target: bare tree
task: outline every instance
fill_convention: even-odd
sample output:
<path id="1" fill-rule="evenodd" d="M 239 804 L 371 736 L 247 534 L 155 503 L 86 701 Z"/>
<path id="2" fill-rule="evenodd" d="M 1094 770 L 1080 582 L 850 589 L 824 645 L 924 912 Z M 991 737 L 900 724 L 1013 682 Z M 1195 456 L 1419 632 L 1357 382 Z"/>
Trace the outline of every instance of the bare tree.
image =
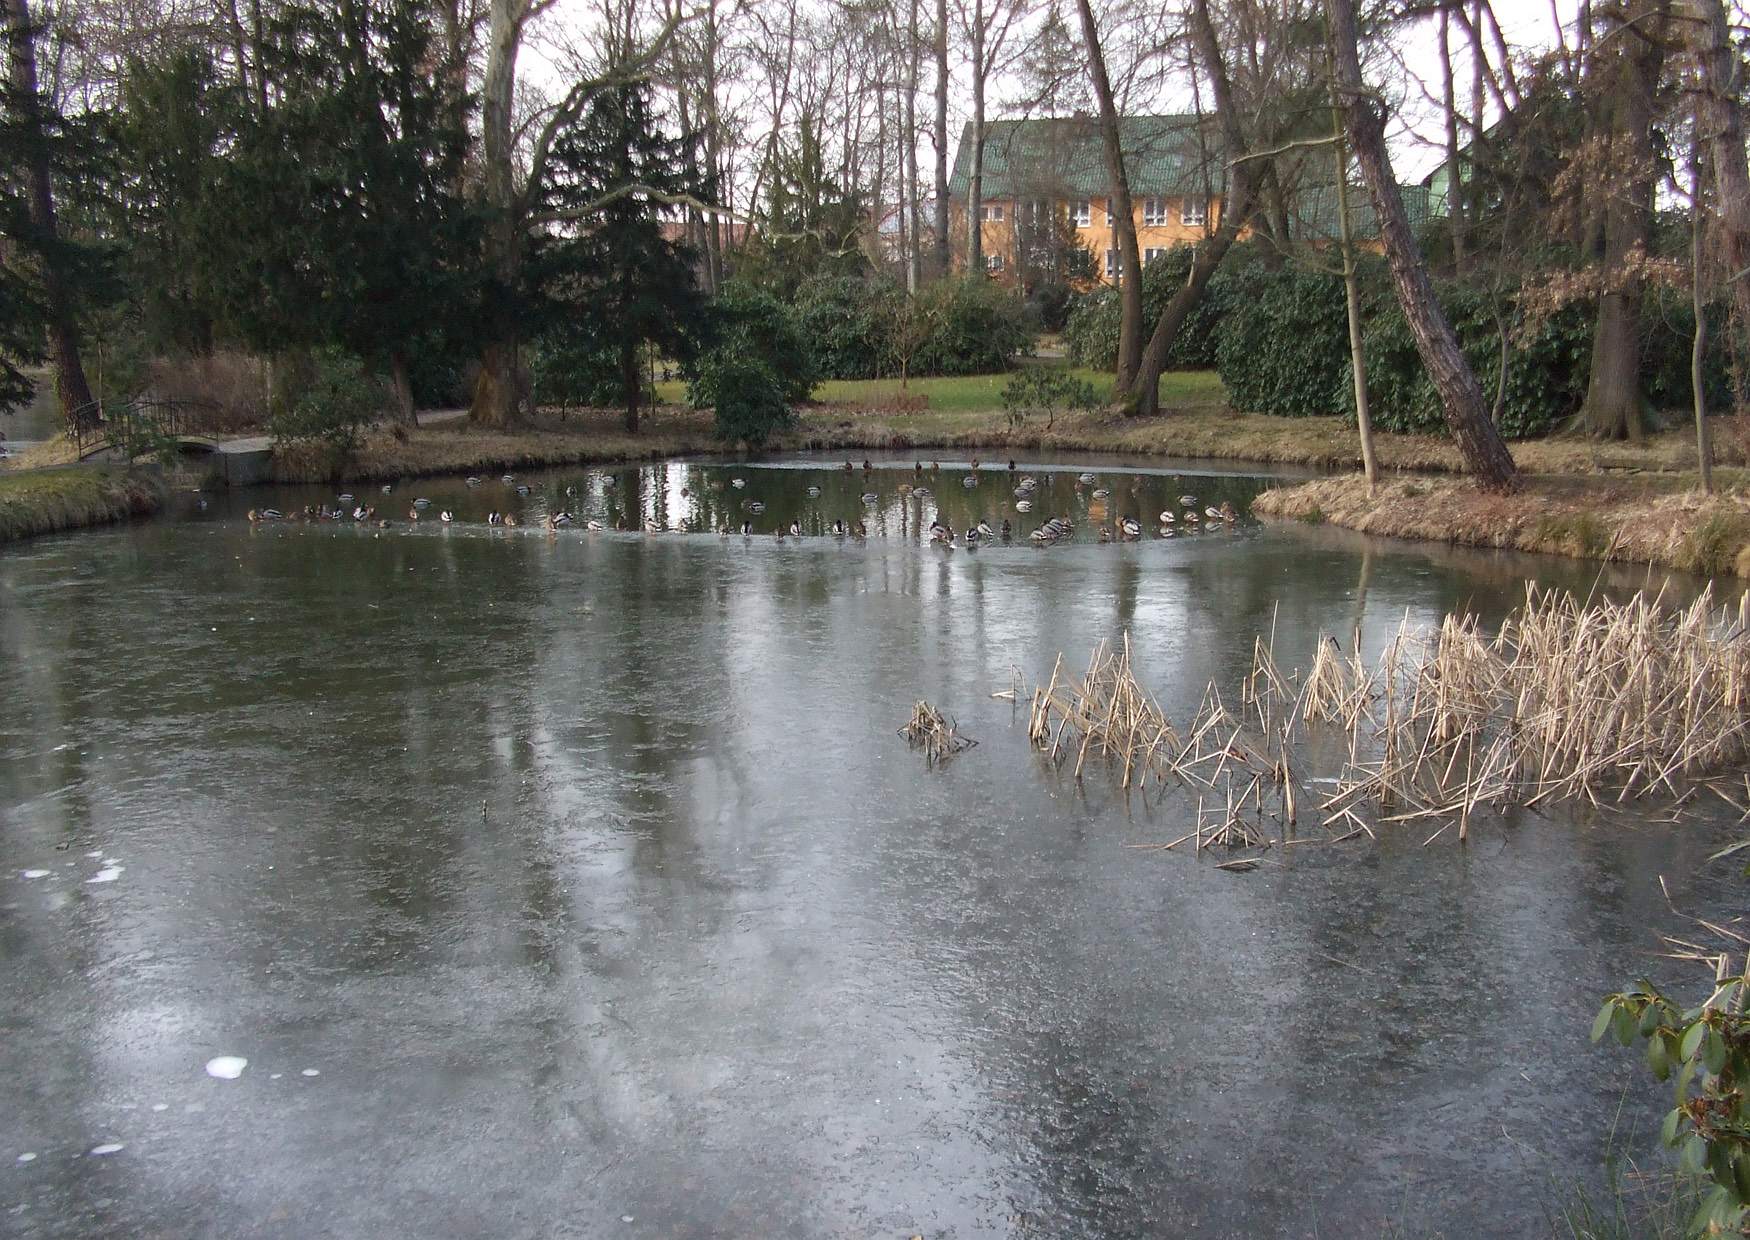
<path id="1" fill-rule="evenodd" d="M 1353 0 L 1327 0 L 1337 90 L 1348 139 L 1371 197 L 1399 304 L 1415 339 L 1419 355 L 1440 397 L 1445 420 L 1470 471 L 1484 490 L 1505 491 L 1515 486 L 1516 466 L 1489 414 L 1480 386 L 1436 300 L 1429 276 L 1414 238 L 1386 151 L 1384 114 L 1378 96 L 1367 88 L 1362 78 Z"/>
<path id="2" fill-rule="evenodd" d="M 986 138 L 986 93 L 990 80 L 1004 62 L 1009 37 L 1026 10 L 1026 0 L 957 0 L 956 17 L 967 40 L 972 83 L 972 116 L 969 132 L 971 147 L 966 211 L 967 227 L 967 268 L 969 275 L 981 272 L 984 266 L 982 248 L 983 161 Z"/>
<path id="3" fill-rule="evenodd" d="M 1119 112 L 1090 0 L 1076 0 L 1090 76 L 1098 108 L 1103 152 L 1107 172 L 1111 212 L 1115 226 L 1119 261 L 1120 326 L 1114 389 L 1121 392 L 1133 389 L 1142 352 L 1143 311 L 1141 262 L 1133 211 L 1133 205 L 1121 139 Z"/>

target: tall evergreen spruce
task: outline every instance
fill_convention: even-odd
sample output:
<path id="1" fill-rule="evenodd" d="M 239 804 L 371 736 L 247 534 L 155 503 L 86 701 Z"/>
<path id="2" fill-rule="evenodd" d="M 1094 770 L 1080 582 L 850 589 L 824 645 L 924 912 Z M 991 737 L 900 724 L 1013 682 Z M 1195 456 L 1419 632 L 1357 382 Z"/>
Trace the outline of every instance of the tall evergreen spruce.
<path id="1" fill-rule="evenodd" d="M 537 241 L 530 269 L 534 307 L 548 334 L 592 342 L 617 360 L 629 431 L 637 432 L 644 395 L 640 360 L 643 347 L 649 344 L 679 357 L 688 354 L 705 310 L 696 277 L 696 250 L 664 233 L 669 203 L 703 193 L 688 177 L 687 145 L 693 138 L 664 135 L 646 83 L 632 83 L 608 89 L 596 97 L 580 121 L 563 132 L 553 147 L 543 213 L 552 230 Z"/>
<path id="2" fill-rule="evenodd" d="M 421 342 L 451 327 L 470 301 L 473 223 L 456 189 L 466 150 L 466 99 L 456 97 L 445 75 L 432 74 L 435 6 L 415 0 L 342 0 L 341 4 L 295 3 L 278 11 L 262 53 L 264 71 L 277 86 L 277 101 L 246 131 L 229 174 L 240 226 L 228 234 L 235 277 L 229 309 L 243 336 L 261 349 L 339 347 L 389 374 L 400 419 L 413 420 L 410 358 Z"/>

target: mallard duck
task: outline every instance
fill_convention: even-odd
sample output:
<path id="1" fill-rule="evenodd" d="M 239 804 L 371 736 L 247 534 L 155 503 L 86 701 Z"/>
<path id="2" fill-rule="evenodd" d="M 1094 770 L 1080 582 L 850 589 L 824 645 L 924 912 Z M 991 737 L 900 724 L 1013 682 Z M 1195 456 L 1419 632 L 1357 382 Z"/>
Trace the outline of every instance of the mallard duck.
<path id="1" fill-rule="evenodd" d="M 381 493 L 386 494 L 392 493 L 393 489 L 393 484 L 386 484 L 381 487 Z"/>
<path id="2" fill-rule="evenodd" d="M 487 521 L 488 525 L 497 525 L 501 523 L 502 519 L 501 514 L 495 511 L 489 513 Z"/>
<path id="3" fill-rule="evenodd" d="M 517 527 L 519 524 L 519 520 L 515 514 L 511 513 L 506 513 L 503 519 L 503 523 L 509 527 Z"/>
<path id="4" fill-rule="evenodd" d="M 850 459 L 846 459 L 842 467 L 843 471 L 849 473 L 854 471 L 854 464 Z"/>
<path id="5" fill-rule="evenodd" d="M 1234 523 L 1237 519 L 1237 513 L 1230 502 L 1224 501 L 1220 508 L 1219 513 L 1222 520 L 1228 523 Z"/>
<path id="6" fill-rule="evenodd" d="M 780 526 L 774 530 L 774 537 L 776 541 L 781 543 L 785 541 L 785 530 Z"/>
<path id="7" fill-rule="evenodd" d="M 736 489 L 743 489 L 746 485 L 745 478 L 731 478 L 731 486 Z"/>
<path id="8" fill-rule="evenodd" d="M 975 549 L 980 540 L 981 536 L 976 527 L 968 527 L 962 536 L 965 544 L 969 549 Z"/>
<path id="9" fill-rule="evenodd" d="M 878 502 L 879 497 L 876 493 L 870 492 L 866 492 L 860 497 L 865 504 L 874 504 Z"/>
<path id="10" fill-rule="evenodd" d="M 585 529 L 591 532 L 599 532 L 605 529 L 604 523 L 598 519 L 591 519 L 586 522 Z"/>
<path id="11" fill-rule="evenodd" d="M 442 523 L 451 523 L 454 519 L 452 512 L 448 510 L 441 510 L 439 518 Z"/>
<path id="12" fill-rule="evenodd" d="M 1002 540 L 1006 542 L 1010 540 L 1012 536 L 1012 527 L 1009 519 L 1003 519 L 1000 529 L 1000 533 Z"/>
<path id="13" fill-rule="evenodd" d="M 731 533 L 731 529 L 728 523 L 725 522 L 719 525 L 718 532 L 719 536 L 725 538 L 729 537 Z"/>
<path id="14" fill-rule="evenodd" d="M 1091 472 L 1085 472 L 1078 474 L 1077 480 L 1085 485 L 1091 485 L 1097 481 L 1097 475 Z"/>
<path id="15" fill-rule="evenodd" d="M 943 542 L 952 542 L 954 535 L 953 529 L 937 520 L 933 520 L 929 528 L 930 537 L 932 541 Z"/>
<path id="16" fill-rule="evenodd" d="M 417 509 L 422 510 L 429 507 L 431 502 L 428 498 L 420 497 L 413 500 L 413 506 Z"/>
<path id="17" fill-rule="evenodd" d="M 1007 468 L 1010 473 L 1015 472 L 1017 468 L 1017 463 L 1014 459 L 1010 459 L 1007 464 Z"/>
<path id="18" fill-rule="evenodd" d="M 1181 517 L 1186 524 L 1195 525 L 1199 524 L 1200 520 L 1199 514 L 1193 509 L 1187 509 Z"/>
<path id="19" fill-rule="evenodd" d="M 962 486 L 969 489 L 979 486 L 979 479 L 973 475 L 968 475 L 962 478 Z"/>
<path id="20" fill-rule="evenodd" d="M 1118 521 L 1118 530 L 1121 536 L 1127 539 L 1134 539 L 1140 537 L 1141 531 L 1140 523 L 1134 518 L 1129 516 L 1121 516 Z"/>
<path id="21" fill-rule="evenodd" d="M 419 507 L 415 506 L 408 510 L 408 520 L 415 522 L 419 521 L 420 512 Z"/>
<path id="22" fill-rule="evenodd" d="M 345 505 L 353 503 L 356 498 L 350 493 L 342 493 L 337 496 L 337 505 Z"/>
<path id="23" fill-rule="evenodd" d="M 643 527 L 646 533 L 655 534 L 665 532 L 666 527 L 653 518 L 649 518 L 643 523 Z"/>
<path id="24" fill-rule="evenodd" d="M 914 497 L 922 499 L 928 498 L 932 495 L 932 491 L 927 487 L 916 487 L 913 492 Z"/>
<path id="25" fill-rule="evenodd" d="M 921 475 L 924 472 L 925 468 L 921 460 L 917 460 L 914 464 L 914 472 Z"/>
<path id="26" fill-rule="evenodd" d="M 802 534 L 802 529 L 798 520 L 793 519 L 789 524 L 788 529 L 788 533 L 793 537 L 800 537 Z"/>
<path id="27" fill-rule="evenodd" d="M 1091 494 L 1092 499 L 1104 499 L 1108 497 L 1110 493 L 1108 488 L 1096 488 Z"/>
<path id="28" fill-rule="evenodd" d="M 760 501 L 755 500 L 748 502 L 746 506 L 748 511 L 757 514 L 763 513 L 766 509 L 766 505 Z"/>
<path id="29" fill-rule="evenodd" d="M 811 485 L 806 488 L 806 495 L 811 498 L 818 498 L 821 494 L 821 489 L 819 486 Z"/>
<path id="30" fill-rule="evenodd" d="M 1031 511 L 1033 506 L 1032 501 L 1027 499 L 1018 499 L 1014 505 L 1016 510 L 1023 513 Z"/>
<path id="31" fill-rule="evenodd" d="M 1028 537 L 1035 543 L 1042 545 L 1054 541 L 1054 536 L 1048 532 L 1046 528 L 1042 526 L 1033 530 Z"/>
<path id="32" fill-rule="evenodd" d="M 471 488 L 476 487 L 482 484 L 483 480 L 480 476 L 469 476 L 466 480 L 466 485 Z"/>
<path id="33" fill-rule="evenodd" d="M 833 522 L 831 529 L 832 534 L 839 537 L 847 535 L 848 529 L 846 522 L 842 519 L 838 519 Z"/>
<path id="34" fill-rule="evenodd" d="M 605 475 L 602 480 L 602 484 L 605 489 L 614 489 L 617 485 L 617 479 L 611 475 Z"/>
<path id="35" fill-rule="evenodd" d="M 1198 502 L 1196 497 L 1192 495 L 1183 495 L 1179 497 L 1179 502 L 1184 506 L 1190 508 L 1194 508 Z"/>
<path id="36" fill-rule="evenodd" d="M 1204 515 L 1211 520 L 1222 520 L 1222 511 L 1214 506 L 1206 506 L 1204 510 Z"/>
<path id="37" fill-rule="evenodd" d="M 1110 527 L 1103 525 L 1098 528 L 1098 542 L 1103 544 L 1113 541 L 1113 533 Z"/>
<path id="38" fill-rule="evenodd" d="M 994 536 L 994 531 L 987 521 L 981 518 L 976 525 L 976 531 L 981 538 L 988 540 Z"/>
<path id="39" fill-rule="evenodd" d="M 1164 525 L 1172 525 L 1176 523 L 1177 517 L 1171 510 L 1163 510 L 1159 515 L 1160 522 Z"/>
<path id="40" fill-rule="evenodd" d="M 852 528 L 854 537 L 861 538 L 866 538 L 868 533 L 866 522 L 859 520 L 854 523 Z"/>
<path id="41" fill-rule="evenodd" d="M 744 520 L 741 526 L 741 534 L 745 537 L 751 536 L 753 532 L 753 527 L 751 521 Z"/>
<path id="42" fill-rule="evenodd" d="M 969 467 L 976 471 L 980 467 L 980 462 L 978 458 L 972 458 L 969 463 Z"/>
<path id="43" fill-rule="evenodd" d="M 862 463 L 862 470 L 869 473 L 872 469 L 872 465 L 869 459 L 865 458 Z"/>
<path id="44" fill-rule="evenodd" d="M 561 511 L 548 517 L 548 524 L 552 527 L 557 528 L 567 526 L 573 523 L 574 518 L 569 512 Z"/>

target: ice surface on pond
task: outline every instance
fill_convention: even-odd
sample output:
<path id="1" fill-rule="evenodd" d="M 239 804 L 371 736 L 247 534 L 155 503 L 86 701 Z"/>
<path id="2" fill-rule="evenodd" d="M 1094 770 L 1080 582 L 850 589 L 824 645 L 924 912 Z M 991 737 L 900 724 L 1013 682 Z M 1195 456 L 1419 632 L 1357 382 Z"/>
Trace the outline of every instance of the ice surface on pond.
<path id="1" fill-rule="evenodd" d="M 49 876 L 50 871 L 42 869 L 28 869 L 21 872 L 24 879 L 39 879 Z"/>
<path id="2" fill-rule="evenodd" d="M 312 1068 L 307 1068 L 302 1070 L 301 1075 L 308 1077 L 315 1077 L 320 1075 L 320 1070 Z"/>
<path id="3" fill-rule="evenodd" d="M 90 1154 L 94 1156 L 105 1156 L 118 1152 L 124 1148 L 124 1144 L 119 1142 L 99 1144 L 90 1150 Z"/>
<path id="4" fill-rule="evenodd" d="M 111 864 L 101 869 L 90 878 L 85 881 L 88 883 L 106 883 L 115 881 L 123 871 L 123 867 Z"/>
<path id="5" fill-rule="evenodd" d="M 236 1056 L 217 1056 L 206 1062 L 205 1069 L 207 1074 L 217 1079 L 234 1080 L 241 1076 L 248 1063 L 247 1058 Z"/>
<path id="6" fill-rule="evenodd" d="M 16 1160 L 19 1163 L 28 1163 L 34 1161 L 37 1157 L 36 1152 L 24 1152 L 19 1155 Z"/>

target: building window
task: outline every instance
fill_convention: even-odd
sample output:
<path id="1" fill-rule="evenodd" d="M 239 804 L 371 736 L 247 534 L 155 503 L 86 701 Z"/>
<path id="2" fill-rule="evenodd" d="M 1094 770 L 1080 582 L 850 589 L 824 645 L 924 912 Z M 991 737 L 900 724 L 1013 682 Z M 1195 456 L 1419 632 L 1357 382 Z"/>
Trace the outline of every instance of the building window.
<path id="1" fill-rule="evenodd" d="M 1147 197 L 1144 202 L 1143 219 L 1145 226 L 1160 226 L 1168 223 L 1168 210 L 1165 200 L 1157 197 Z"/>
<path id="2" fill-rule="evenodd" d="M 1162 257 L 1167 253 L 1166 249 L 1157 247 L 1155 248 L 1147 248 L 1144 253 L 1144 266 L 1153 264 L 1158 258 Z"/>
<path id="3" fill-rule="evenodd" d="M 1003 270 L 1004 264 L 1003 256 L 999 254 L 986 254 L 984 257 L 985 269 L 989 272 L 999 272 Z"/>
<path id="4" fill-rule="evenodd" d="M 1027 206 L 1029 221 L 1034 227 L 1044 227 L 1049 225 L 1052 219 L 1052 205 L 1049 200 L 1032 200 Z"/>
<path id="5" fill-rule="evenodd" d="M 1182 200 L 1181 207 L 1181 223 L 1187 226 L 1204 226 L 1207 222 L 1207 210 L 1208 200 L 1204 198 L 1187 198 Z"/>
<path id="6" fill-rule="evenodd" d="M 1075 225 L 1081 228 L 1088 228 L 1091 223 L 1091 204 L 1089 199 L 1077 200 L 1074 207 Z"/>
<path id="7" fill-rule="evenodd" d="M 1119 272 L 1119 266 L 1118 249 L 1110 248 L 1105 251 L 1105 275 L 1108 280 L 1117 280 Z"/>
<path id="8" fill-rule="evenodd" d="M 1114 225 L 1114 218 L 1111 200 L 1107 199 L 1105 205 L 1105 223 L 1107 228 L 1112 228 Z"/>
<path id="9" fill-rule="evenodd" d="M 1002 222 L 1004 218 L 1004 207 L 1000 204 L 987 203 L 982 208 L 981 214 L 984 221 L 991 222 Z"/>

